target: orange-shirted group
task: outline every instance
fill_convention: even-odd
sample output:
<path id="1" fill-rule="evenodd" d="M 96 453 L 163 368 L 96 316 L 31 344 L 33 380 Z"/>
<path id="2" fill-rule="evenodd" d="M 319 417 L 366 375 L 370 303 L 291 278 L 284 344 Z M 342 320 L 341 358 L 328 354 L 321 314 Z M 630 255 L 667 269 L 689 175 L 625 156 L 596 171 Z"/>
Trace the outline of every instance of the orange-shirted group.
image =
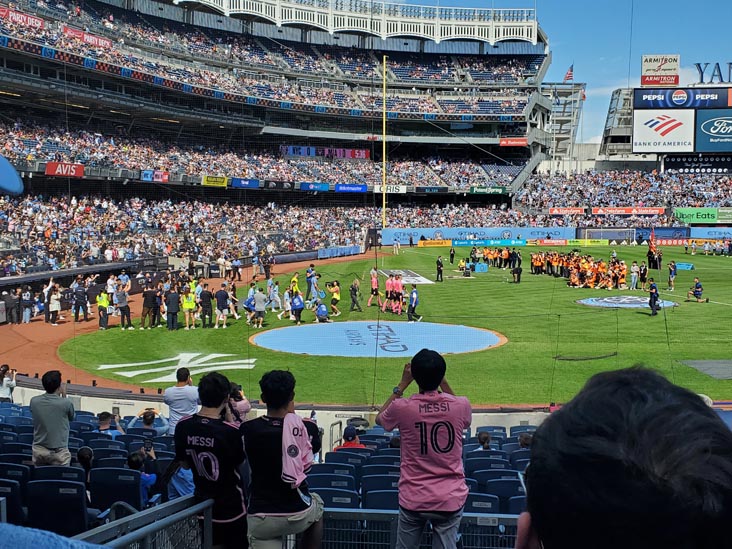
<path id="1" fill-rule="evenodd" d="M 531 253 L 531 274 L 547 274 L 568 279 L 567 285 L 571 287 L 598 289 L 628 289 L 627 283 L 628 267 L 624 261 L 612 256 L 608 262 L 600 258 L 594 258 L 590 255 L 581 255 L 577 252 L 565 253 L 554 251 Z"/>

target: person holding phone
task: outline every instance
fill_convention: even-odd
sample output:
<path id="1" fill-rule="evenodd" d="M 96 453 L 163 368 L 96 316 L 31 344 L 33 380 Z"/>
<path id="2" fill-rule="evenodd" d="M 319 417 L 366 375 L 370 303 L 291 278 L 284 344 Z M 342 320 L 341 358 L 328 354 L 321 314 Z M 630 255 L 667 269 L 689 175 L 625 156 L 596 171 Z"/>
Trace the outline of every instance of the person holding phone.
<path id="1" fill-rule="evenodd" d="M 128 469 L 140 471 L 141 477 L 140 487 L 143 507 L 146 507 L 149 500 L 149 491 L 157 483 L 157 474 L 148 472 L 155 469 L 156 456 L 151 439 L 146 439 L 143 446 L 139 451 L 131 453 L 127 459 Z"/>
<path id="2" fill-rule="evenodd" d="M 0 402 L 12 402 L 12 392 L 16 385 L 16 379 L 17 371 L 14 369 L 10 369 L 9 364 L 3 364 L 0 368 Z"/>
<path id="3" fill-rule="evenodd" d="M 99 426 L 92 432 L 95 432 L 107 435 L 114 439 L 118 436 L 125 434 L 123 429 L 120 423 L 119 416 L 105 411 L 98 414 Z M 115 426 L 111 425 L 114 420 Z"/>
<path id="4" fill-rule="evenodd" d="M 68 446 L 68 441 L 70 429 L 70 421 L 74 420 L 75 412 L 72 402 L 66 398 L 66 384 L 62 384 L 61 371 L 53 370 L 44 374 L 41 379 L 45 394 L 35 396 L 30 401 L 30 407 L 32 415 L 34 428 L 32 453 L 34 466 L 51 465 L 69 466 L 71 459 L 71 455 Z"/>

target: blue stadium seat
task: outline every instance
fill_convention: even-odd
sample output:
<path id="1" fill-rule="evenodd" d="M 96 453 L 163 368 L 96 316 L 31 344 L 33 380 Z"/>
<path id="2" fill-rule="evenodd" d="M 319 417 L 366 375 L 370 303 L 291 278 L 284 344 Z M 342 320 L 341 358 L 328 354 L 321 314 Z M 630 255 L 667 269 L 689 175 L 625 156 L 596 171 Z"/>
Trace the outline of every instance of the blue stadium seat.
<path id="1" fill-rule="evenodd" d="M 18 436 L 15 432 L 1 431 L 0 434 L 0 446 L 5 443 L 9 443 L 18 442 Z"/>
<path id="2" fill-rule="evenodd" d="M 28 456 L 32 456 L 32 445 L 30 444 L 17 442 L 13 443 L 3 443 L 2 447 L 0 451 L 4 454 L 8 453 L 23 454 Z"/>
<path id="3" fill-rule="evenodd" d="M 83 439 L 75 438 L 77 437 L 72 437 L 70 436 L 68 440 L 68 445 L 69 449 L 77 449 L 84 445 L 84 443 Z"/>
<path id="4" fill-rule="evenodd" d="M 472 474 L 475 471 L 491 469 L 510 469 L 511 467 L 509 460 L 488 457 L 488 458 L 477 457 L 479 458 L 470 458 L 465 460 L 465 475 L 474 478 Z"/>
<path id="5" fill-rule="evenodd" d="M 390 448 L 382 448 L 378 450 L 377 449 L 376 456 L 395 456 L 399 457 L 401 455 L 401 451 L 400 448 L 392 448 L 388 447 Z"/>
<path id="6" fill-rule="evenodd" d="M 528 433 L 532 433 L 536 431 L 537 427 L 532 425 L 521 425 L 515 426 L 510 427 L 510 436 L 516 436 L 521 433 L 527 432 Z"/>
<path id="7" fill-rule="evenodd" d="M 372 434 L 366 434 L 358 436 L 361 443 L 365 443 L 365 441 L 368 441 L 388 444 L 392 437 L 386 435 Z"/>
<path id="8" fill-rule="evenodd" d="M 30 425 L 19 425 L 15 427 L 15 431 L 18 435 L 25 434 L 33 434 L 34 430 L 34 428 L 32 424 Z"/>
<path id="9" fill-rule="evenodd" d="M 361 490 L 362 494 L 372 491 L 397 490 L 398 488 L 399 477 L 391 475 L 369 475 L 361 477 Z"/>
<path id="10" fill-rule="evenodd" d="M 358 470 L 368 459 L 370 455 L 353 453 L 345 451 L 340 451 L 336 452 L 329 452 L 325 454 L 325 463 L 344 463 L 352 465 L 356 467 L 358 474 Z"/>
<path id="11" fill-rule="evenodd" d="M 86 411 L 79 410 L 75 411 L 75 417 L 79 417 L 80 416 L 96 418 L 97 417 L 95 413 L 90 411 Z"/>
<path id="12" fill-rule="evenodd" d="M 463 456 L 465 456 L 469 453 L 478 449 L 481 445 L 476 442 L 474 443 L 468 443 L 463 445 Z"/>
<path id="13" fill-rule="evenodd" d="M 23 433 L 18 435 L 17 440 L 18 443 L 27 444 L 31 444 L 32 446 L 34 435 L 31 433 Z"/>
<path id="14" fill-rule="evenodd" d="M 47 480 L 53 480 L 68 481 L 86 483 L 86 473 L 84 469 L 80 467 L 64 466 L 40 466 L 33 469 L 32 478 L 34 481 Z"/>
<path id="15" fill-rule="evenodd" d="M 515 469 L 521 472 L 524 472 L 526 468 L 529 464 L 530 463 L 530 459 L 519 459 L 514 462 L 513 465 Z"/>
<path id="16" fill-rule="evenodd" d="M 356 478 L 356 469 L 354 465 L 342 463 L 318 463 L 312 465 L 309 474 L 330 474 L 349 475 Z"/>
<path id="17" fill-rule="evenodd" d="M 477 480 L 473 478 L 468 478 L 466 477 L 465 481 L 468 486 L 469 490 L 469 492 L 473 492 L 477 493 L 479 488 L 479 485 Z"/>
<path id="18" fill-rule="evenodd" d="M 32 428 L 33 423 L 31 418 L 27 417 L 14 416 L 10 417 L 6 416 L 4 422 L 11 425 L 18 426 L 31 426 Z"/>
<path id="19" fill-rule="evenodd" d="M 509 459 L 513 465 L 518 460 L 530 459 L 531 452 L 530 449 L 520 449 L 513 452 L 509 455 Z"/>
<path id="20" fill-rule="evenodd" d="M 144 442 L 146 437 L 142 435 L 137 435 L 126 433 L 127 434 L 115 436 L 115 440 L 125 443 L 127 446 L 128 451 L 129 449 L 129 444 L 133 442 Z"/>
<path id="21" fill-rule="evenodd" d="M 83 532 L 89 528 L 90 519 L 96 517 L 99 511 L 90 512 L 87 508 L 86 485 L 82 482 L 55 480 L 38 480 L 28 483 L 28 526 L 53 532 L 63 536 L 74 536 Z"/>
<path id="22" fill-rule="evenodd" d="M 77 439 L 78 438 L 84 441 L 84 445 L 88 445 L 93 440 L 97 440 L 105 438 L 113 439 L 108 435 L 101 433 L 89 431 L 79 431 Z"/>
<path id="23" fill-rule="evenodd" d="M 514 515 L 518 515 L 526 510 L 526 496 L 515 496 L 510 498 L 509 497 L 508 513 Z"/>
<path id="24" fill-rule="evenodd" d="M 356 509 L 360 507 L 359 496 L 357 492 L 353 491 L 337 489 L 332 489 L 322 488 L 324 489 L 313 490 L 313 492 L 318 494 L 322 499 L 326 508 L 341 508 Z"/>
<path id="25" fill-rule="evenodd" d="M 380 455 L 376 455 L 370 457 L 366 464 L 367 465 L 383 465 L 400 466 L 400 456 Z"/>
<path id="26" fill-rule="evenodd" d="M 485 432 L 496 433 L 494 432 L 502 433 L 505 437 L 507 429 L 503 426 L 481 426 L 476 428 L 476 433 Z"/>
<path id="27" fill-rule="evenodd" d="M 31 467 L 26 465 L 13 463 L 4 462 L 0 461 L 0 478 L 19 482 L 22 496 L 22 500 L 25 505 L 26 502 L 26 487 L 31 478 Z"/>
<path id="28" fill-rule="evenodd" d="M 487 458 L 508 459 L 508 454 L 501 450 L 492 449 L 490 450 L 476 450 L 466 455 L 465 459 Z"/>
<path id="29" fill-rule="evenodd" d="M 108 457 L 106 458 L 95 459 L 93 462 L 93 468 L 125 468 L 127 464 L 127 458 L 119 457 Z"/>
<path id="30" fill-rule="evenodd" d="M 134 427 L 127 430 L 127 434 L 141 435 L 145 437 L 152 438 L 156 437 L 157 433 L 154 429 L 150 429 Z"/>
<path id="31" fill-rule="evenodd" d="M 390 510 L 399 510 L 399 503 L 398 498 L 399 494 L 398 490 L 372 490 L 363 494 L 363 508 L 367 509 Z"/>
<path id="32" fill-rule="evenodd" d="M 495 514 L 499 512 L 500 502 L 498 496 L 471 492 L 468 495 L 464 509 L 464 513 L 472 513 Z"/>
<path id="33" fill-rule="evenodd" d="M 158 460 L 162 458 L 171 459 L 175 459 L 175 452 L 170 451 L 160 450 L 156 447 L 155 448 L 156 456 Z"/>
<path id="34" fill-rule="evenodd" d="M 126 451 L 127 449 L 125 442 L 113 440 L 111 437 L 106 437 L 102 438 L 93 439 L 89 440 L 87 445 L 94 450 L 101 449 L 105 449 L 109 448 L 122 450 Z"/>
<path id="35" fill-rule="evenodd" d="M 510 455 L 513 452 L 520 449 L 519 443 L 515 442 L 517 443 L 505 443 L 501 446 L 501 450 Z"/>
<path id="36" fill-rule="evenodd" d="M 479 470 L 472 473 L 471 477 L 477 481 L 479 485 L 484 484 L 490 480 L 506 479 L 513 480 L 518 479 L 518 471 L 510 469 L 493 469 L 491 470 Z"/>
<path id="37" fill-rule="evenodd" d="M 115 502 L 123 501 L 139 511 L 143 509 L 141 490 L 141 475 L 139 471 L 119 468 L 95 468 L 90 471 L 90 481 L 91 503 L 93 508 L 101 510 L 108 510 Z"/>
<path id="38" fill-rule="evenodd" d="M 33 465 L 32 455 L 23 454 L 19 453 L 2 453 L 0 456 L 0 461 L 7 463 L 15 463 L 32 467 Z"/>
<path id="39" fill-rule="evenodd" d="M 0 479 L 0 498 L 5 498 L 6 505 L 7 521 L 12 524 L 19 525 L 24 525 L 26 521 L 26 514 L 23 509 L 20 484 L 17 480 Z"/>
<path id="40" fill-rule="evenodd" d="M 482 492 L 493 495 L 498 496 L 500 500 L 500 513 L 508 513 L 509 499 L 515 496 L 525 496 L 520 480 L 498 479 L 496 480 L 489 480 L 481 485 Z"/>
<path id="41" fill-rule="evenodd" d="M 361 477 L 369 475 L 381 475 L 400 476 L 400 467 L 393 465 L 371 465 L 367 463 L 362 466 L 360 471 Z"/>
<path id="42" fill-rule="evenodd" d="M 4 418 L 3 419 L 0 415 L 0 433 L 10 433 L 17 434 L 16 426 L 4 423 Z"/>
<path id="43" fill-rule="evenodd" d="M 70 429 L 77 431 L 80 435 L 84 433 L 89 432 L 95 429 L 95 426 L 87 422 L 76 421 L 72 421 L 69 425 L 70 425 Z"/>
<path id="44" fill-rule="evenodd" d="M 368 456 L 374 455 L 376 451 L 375 448 L 356 448 L 349 447 L 337 451 L 342 452 L 342 451 L 351 453 L 362 454 Z"/>
<path id="45" fill-rule="evenodd" d="M 323 474 L 311 474 L 307 476 L 307 481 L 308 487 L 314 491 L 316 491 L 320 488 L 331 488 L 356 491 L 355 480 L 351 475 Z"/>
<path id="46" fill-rule="evenodd" d="M 166 447 L 165 449 L 169 451 L 174 451 L 174 438 L 170 436 L 158 436 L 153 439 L 154 444 L 159 444 Z M 119 439 L 119 437 L 116 438 Z"/>
<path id="47" fill-rule="evenodd" d="M 128 452 L 125 450 L 114 448 L 100 448 L 98 449 L 94 449 L 94 458 L 95 460 L 114 457 L 127 458 Z"/>

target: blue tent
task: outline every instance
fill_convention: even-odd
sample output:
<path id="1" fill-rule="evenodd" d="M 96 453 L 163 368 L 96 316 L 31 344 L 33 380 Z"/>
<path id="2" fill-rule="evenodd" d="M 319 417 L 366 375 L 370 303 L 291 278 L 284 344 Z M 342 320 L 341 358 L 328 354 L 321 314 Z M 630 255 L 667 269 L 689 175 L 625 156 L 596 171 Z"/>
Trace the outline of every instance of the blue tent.
<path id="1" fill-rule="evenodd" d="M 5 157 L 0 156 L 0 194 L 18 195 L 23 193 L 24 187 L 23 182 L 15 168 L 11 165 Z"/>

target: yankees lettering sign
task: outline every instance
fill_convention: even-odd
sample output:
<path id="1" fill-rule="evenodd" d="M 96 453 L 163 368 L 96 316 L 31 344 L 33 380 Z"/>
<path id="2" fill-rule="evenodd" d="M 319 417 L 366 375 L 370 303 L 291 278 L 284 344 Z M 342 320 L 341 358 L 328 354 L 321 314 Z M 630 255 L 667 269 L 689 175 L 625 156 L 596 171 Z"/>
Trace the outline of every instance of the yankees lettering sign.
<path id="1" fill-rule="evenodd" d="M 679 79 L 680 55 L 644 55 L 642 58 L 641 87 L 664 86 L 679 86 Z"/>
<path id="2" fill-rule="evenodd" d="M 47 162 L 45 170 L 45 175 L 49 176 L 58 177 L 83 178 L 84 174 L 84 165 L 79 164 L 56 162 Z"/>

